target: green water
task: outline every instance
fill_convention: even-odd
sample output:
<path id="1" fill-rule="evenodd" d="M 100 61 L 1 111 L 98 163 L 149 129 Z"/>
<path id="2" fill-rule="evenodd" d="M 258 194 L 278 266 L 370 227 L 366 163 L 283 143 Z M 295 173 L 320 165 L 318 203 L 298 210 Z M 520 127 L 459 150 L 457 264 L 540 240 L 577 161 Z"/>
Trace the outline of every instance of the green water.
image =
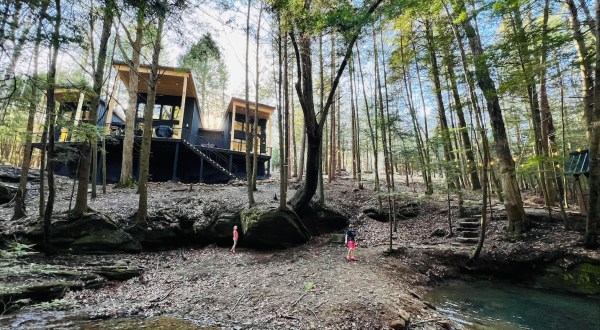
<path id="1" fill-rule="evenodd" d="M 561 329 L 584 330 L 589 329 L 600 330 L 600 296 L 585 296 L 566 294 L 538 289 L 527 288 L 509 284 L 501 284 L 484 281 L 462 283 L 435 289 L 424 298 L 437 307 L 439 312 L 446 314 L 452 320 L 463 325 L 467 329 Z"/>

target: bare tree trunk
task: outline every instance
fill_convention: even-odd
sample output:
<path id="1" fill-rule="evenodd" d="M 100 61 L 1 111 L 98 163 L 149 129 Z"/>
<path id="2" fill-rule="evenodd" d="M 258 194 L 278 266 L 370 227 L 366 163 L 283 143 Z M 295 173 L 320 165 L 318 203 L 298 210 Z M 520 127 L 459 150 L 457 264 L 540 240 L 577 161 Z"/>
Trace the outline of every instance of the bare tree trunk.
<path id="1" fill-rule="evenodd" d="M 502 187 L 505 195 L 504 203 L 508 218 L 508 231 L 517 237 L 521 236 L 523 230 L 527 227 L 528 223 L 524 211 L 520 191 L 516 179 L 514 162 L 510 150 L 502 113 L 499 102 L 497 93 L 494 82 L 491 78 L 487 65 L 483 60 L 474 61 L 478 84 L 486 100 L 495 142 L 496 152 L 499 158 Z M 474 57 L 479 58 L 484 55 L 479 36 L 471 24 L 469 20 L 465 20 L 461 23 L 468 39 L 470 47 Z M 459 12 L 465 12 L 464 4 L 463 0 L 459 0 L 457 8 Z"/>
<path id="2" fill-rule="evenodd" d="M 594 105 L 593 122 L 590 124 L 591 128 L 589 156 L 590 154 L 589 187 L 589 208 L 586 220 L 586 225 L 584 239 L 584 245 L 588 248 L 595 248 L 598 244 L 598 237 L 597 228 L 600 221 L 600 38 L 596 38 L 596 45 L 595 83 L 594 100 Z M 596 22 L 600 22 L 600 1 L 595 0 Z M 600 37 L 600 24 L 596 28 L 596 35 Z"/>
<path id="3" fill-rule="evenodd" d="M 591 66 L 592 56 L 586 44 L 584 36 L 581 30 L 581 23 L 579 19 L 576 6 L 573 0 L 564 0 L 567 6 L 570 14 L 571 27 L 573 31 L 573 38 L 579 59 L 581 77 L 582 81 L 582 91 L 584 110 L 585 119 L 587 126 L 587 132 L 588 138 L 591 134 L 591 123 L 593 122 L 594 104 L 594 82 L 592 64 Z"/>
<path id="4" fill-rule="evenodd" d="M 249 207 L 252 207 L 255 203 L 253 192 L 254 191 L 252 181 L 252 163 L 251 150 L 253 138 L 253 133 L 250 129 L 250 124 L 249 85 L 249 60 L 250 38 L 250 17 L 252 0 L 248 0 L 248 5 L 246 25 L 246 46 L 245 69 L 245 124 L 246 158 L 246 177 L 248 200 Z"/>
<path id="5" fill-rule="evenodd" d="M 283 83 L 283 93 L 285 93 L 285 105 L 287 108 L 288 96 L 288 76 L 287 72 L 288 62 L 288 49 L 287 34 L 282 31 L 281 18 L 278 16 L 278 36 L 279 72 L 279 93 L 278 97 L 279 105 L 277 110 L 278 114 L 279 141 L 280 155 L 280 197 L 279 208 L 284 210 L 287 206 L 287 178 L 285 162 L 286 158 L 285 151 L 285 136 L 283 126 L 283 118 L 281 106 L 282 106 L 282 81 Z M 283 57 L 282 54 L 282 43 L 283 45 Z M 282 74 L 282 65 L 284 71 Z"/>
<path id="6" fill-rule="evenodd" d="M 146 222 L 148 207 L 148 188 L 147 184 L 148 180 L 150 163 L 150 154 L 152 138 L 152 115 L 155 103 L 159 74 L 158 70 L 161 47 L 161 43 L 166 13 L 159 13 L 156 33 L 153 43 L 153 50 L 150 77 L 149 77 L 146 103 L 144 111 L 144 122 L 143 133 L 140 156 L 140 170 L 138 187 L 139 199 L 138 210 L 136 216 L 137 223 L 141 223 Z M 163 1 L 162 6 L 167 6 Z"/>
<path id="7" fill-rule="evenodd" d="M 302 140 L 300 153 L 300 157 L 298 169 L 299 171 L 297 180 L 298 182 L 302 181 L 304 170 L 304 159 L 306 147 L 306 137 L 304 123 L 302 125 Z"/>
<path id="8" fill-rule="evenodd" d="M 378 210 L 381 212 L 383 208 L 381 195 L 380 194 L 380 183 L 378 169 L 378 156 L 377 137 L 375 132 L 377 129 L 376 125 L 373 124 L 371 119 L 365 86 L 363 70 L 362 69 L 362 63 L 359 48 L 357 44 L 356 50 L 359 66 L 359 70 L 361 81 L 362 88 L 366 114 L 367 116 L 367 121 L 369 128 L 371 143 L 373 150 L 373 161 L 375 180 L 375 192 L 378 198 Z"/>
<path id="9" fill-rule="evenodd" d="M 26 134 L 25 139 L 23 159 L 21 169 L 21 173 L 18 190 L 16 194 L 12 220 L 19 219 L 26 215 L 26 204 L 25 202 L 27 194 L 27 178 L 31 164 L 33 131 L 35 116 L 38 104 L 39 87 L 38 74 L 39 46 L 40 48 L 42 30 L 43 24 L 49 3 L 49 1 L 42 1 L 40 9 L 36 29 L 35 42 L 33 52 L 33 57 L 34 67 L 32 75 L 30 79 L 31 91 L 31 98 L 29 104 L 29 109 Z"/>
<path id="10" fill-rule="evenodd" d="M 332 110 L 330 125 L 330 144 L 329 157 L 328 178 L 328 182 L 332 182 L 335 177 L 336 161 L 336 142 L 335 144 L 336 136 L 336 102 L 334 101 L 331 105 L 331 112 Z M 331 59 L 330 67 L 331 71 L 331 77 L 334 77 L 335 73 L 335 39 L 333 33 L 331 35 L 331 49 L 330 53 Z"/>
<path id="11" fill-rule="evenodd" d="M 253 156 L 252 177 L 252 186 L 254 191 L 258 190 L 257 189 L 257 172 L 258 156 L 260 152 L 260 137 L 257 133 L 258 122 L 259 118 L 258 119 L 259 111 L 258 113 L 259 95 L 259 64 L 260 36 L 260 32 L 263 9 L 262 1 L 261 3 L 259 13 L 259 17 L 257 26 L 256 43 L 256 66 L 255 101 L 254 123 L 253 126 L 253 146 L 254 152 Z M 265 133 L 262 131 L 261 135 Z"/>
<path id="12" fill-rule="evenodd" d="M 50 233 L 51 219 L 53 212 L 56 191 L 54 177 L 54 171 L 56 160 L 54 147 L 55 141 L 54 137 L 55 107 L 56 68 L 59 47 L 60 45 L 60 26 L 62 22 L 62 10 L 60 0 L 55 0 L 55 7 L 54 28 L 51 40 L 51 61 L 48 76 L 48 83 L 46 109 L 48 118 L 49 126 L 48 130 L 50 137 L 48 147 L 48 188 L 49 192 L 43 220 L 44 242 L 47 250 L 50 246 Z"/>
<path id="13" fill-rule="evenodd" d="M 464 150 L 464 154 L 467 160 L 467 169 L 469 173 L 469 177 L 471 182 L 471 187 L 473 190 L 477 190 L 481 189 L 481 184 L 478 178 L 476 161 L 474 156 L 470 139 L 467 128 L 466 122 L 464 116 L 462 104 L 459 93 L 454 70 L 454 58 L 447 44 L 443 51 L 445 52 L 444 60 L 448 75 L 458 121 L 458 125 L 461 138 L 462 146 Z"/>
<path id="14" fill-rule="evenodd" d="M 128 107 L 126 113 L 125 137 L 124 135 L 121 171 L 119 185 L 124 187 L 132 185 L 133 179 L 133 156 L 135 133 L 135 126 L 137 110 L 138 88 L 139 75 L 140 57 L 142 44 L 143 28 L 145 16 L 144 13 L 144 7 L 140 6 L 137 11 L 137 16 L 135 34 L 135 40 L 130 40 L 132 50 L 132 54 L 131 58 L 128 62 L 130 72 L 128 86 Z M 184 108 L 179 110 L 183 112 Z"/>
<path id="15" fill-rule="evenodd" d="M 79 175 L 76 203 L 72 211 L 72 216 L 77 218 L 82 216 L 88 209 L 88 201 L 87 194 L 90 176 L 90 166 L 95 172 L 97 169 L 97 162 L 92 166 L 92 162 L 96 160 L 97 156 L 97 133 L 96 133 L 98 109 L 100 102 L 101 89 L 104 82 L 104 71 L 108 48 L 108 41 L 111 31 L 113 21 L 114 9 L 114 4 L 111 0 L 107 0 L 104 5 L 103 14 L 102 32 L 100 40 L 98 58 L 94 72 L 93 87 L 93 96 L 90 105 L 90 110 L 89 123 L 94 129 L 87 138 L 88 142 L 91 146 L 89 152 L 85 153 L 82 162 Z M 92 197 L 94 193 L 95 182 L 93 182 L 93 186 Z M 94 179 L 97 176 L 93 175 Z"/>
<path id="16" fill-rule="evenodd" d="M 360 143 L 360 122 L 358 116 L 358 95 L 359 93 L 357 89 L 355 77 L 356 76 L 355 72 L 354 55 L 353 56 L 350 65 L 349 69 L 351 84 L 351 89 L 353 113 L 353 119 L 354 125 L 352 134 L 355 139 L 355 146 L 354 144 L 356 160 L 355 158 L 357 177 L 358 185 L 358 189 L 363 189 L 362 176 L 361 152 Z"/>
<path id="17" fill-rule="evenodd" d="M 412 98 L 412 85 L 410 81 L 404 64 L 401 68 L 402 72 L 402 79 L 405 86 L 409 111 L 411 118 L 417 146 L 417 150 L 422 174 L 426 189 L 425 194 L 430 196 L 433 192 L 433 189 L 431 177 L 429 146 L 428 124 L 426 113 L 426 109 L 418 62 L 415 57 L 415 64 L 420 91 L 425 127 L 424 133 L 425 135 L 425 140 L 424 142 L 421 136 L 421 127 L 417 119 L 416 112 Z M 403 36 L 401 34 L 400 39 L 400 50 L 402 61 L 405 64 L 404 55 Z M 416 47 L 413 42 L 413 49 L 416 55 Z M 407 172 L 406 183 L 408 187 L 408 173 Z"/>

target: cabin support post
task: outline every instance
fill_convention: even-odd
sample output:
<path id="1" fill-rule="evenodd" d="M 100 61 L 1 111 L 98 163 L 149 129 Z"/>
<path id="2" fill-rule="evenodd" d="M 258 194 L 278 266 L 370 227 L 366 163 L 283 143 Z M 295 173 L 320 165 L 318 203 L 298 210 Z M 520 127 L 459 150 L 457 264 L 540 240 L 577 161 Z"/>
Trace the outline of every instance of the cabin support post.
<path id="1" fill-rule="evenodd" d="M 270 176 L 271 175 L 270 168 L 271 164 L 271 160 L 269 159 L 267 162 L 266 173 L 267 171 L 267 176 Z"/>
<path id="2" fill-rule="evenodd" d="M 177 169 L 178 165 L 179 151 L 180 144 L 178 141 L 176 144 L 175 151 L 175 155 L 173 163 L 172 179 L 170 180 L 173 182 L 177 182 Z"/>
<path id="3" fill-rule="evenodd" d="M 229 172 L 233 171 L 232 170 L 232 163 L 233 161 L 232 156 L 234 155 L 230 154 L 229 153 L 228 169 Z"/>
<path id="4" fill-rule="evenodd" d="M 186 96 L 188 80 L 188 76 L 187 75 L 183 77 L 183 83 L 181 100 L 179 118 L 178 117 L 179 125 L 179 132 L 175 132 L 175 135 L 179 137 L 179 138 L 183 138 L 183 133 L 184 125 L 183 121 L 185 110 Z"/>
<path id="5" fill-rule="evenodd" d="M 115 92 L 117 89 L 117 95 L 118 93 L 117 87 L 118 85 L 117 81 L 118 77 L 117 73 L 113 82 L 112 90 L 110 96 L 108 107 L 107 114 L 105 118 L 104 133 L 105 135 L 109 135 L 111 126 L 114 108 L 116 104 Z"/>
<path id="6" fill-rule="evenodd" d="M 271 146 L 272 140 L 271 135 L 272 137 L 272 120 L 269 118 L 267 121 L 267 137 L 266 146 L 268 155 L 271 156 L 272 150 Z"/>
<path id="7" fill-rule="evenodd" d="M 203 177 L 204 161 L 203 157 L 202 159 L 201 157 L 200 170 L 199 183 L 203 183 L 204 182 Z"/>
<path id="8" fill-rule="evenodd" d="M 232 116 L 231 122 L 230 139 L 230 149 L 235 151 L 233 143 L 234 141 L 235 124 L 236 110 L 236 106 L 234 103 L 232 106 L 232 112 L 231 116 Z"/>
<path id="9" fill-rule="evenodd" d="M 78 103 L 76 110 L 75 118 L 73 124 L 76 128 L 78 126 L 80 121 L 81 121 L 83 104 L 85 96 L 85 94 L 82 90 L 82 92 L 80 92 Z"/>

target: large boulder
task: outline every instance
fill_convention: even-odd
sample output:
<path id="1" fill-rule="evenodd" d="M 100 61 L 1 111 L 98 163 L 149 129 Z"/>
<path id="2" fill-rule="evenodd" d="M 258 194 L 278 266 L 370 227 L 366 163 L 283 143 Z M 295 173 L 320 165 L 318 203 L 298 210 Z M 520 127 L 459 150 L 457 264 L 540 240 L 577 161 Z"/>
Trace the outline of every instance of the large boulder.
<path id="1" fill-rule="evenodd" d="M 68 213 L 60 213 L 53 217 L 53 221 L 50 228 L 51 238 L 51 243 L 59 247 L 66 248 L 71 248 L 77 252 L 111 253 L 112 252 L 138 252 L 142 249 L 140 243 L 129 234 L 120 228 L 112 221 L 108 215 L 95 212 L 90 212 L 84 214 L 81 218 L 71 219 Z M 40 224 L 29 230 L 26 235 L 34 241 L 41 241 L 43 238 L 43 226 Z"/>
<path id="2" fill-rule="evenodd" d="M 277 248 L 285 248 L 305 243 L 310 239 L 310 233 L 294 212 L 288 209 L 282 210 L 271 207 L 263 206 L 256 206 L 249 209 L 245 209 L 241 212 L 240 217 L 241 224 L 244 237 L 240 242 L 247 246 L 258 249 Z"/>
<path id="3" fill-rule="evenodd" d="M 335 232 L 343 229 L 347 227 L 349 223 L 349 219 L 339 212 L 326 207 L 321 207 L 315 203 L 311 203 L 307 209 L 299 215 L 302 222 L 312 235 L 316 235 Z"/>

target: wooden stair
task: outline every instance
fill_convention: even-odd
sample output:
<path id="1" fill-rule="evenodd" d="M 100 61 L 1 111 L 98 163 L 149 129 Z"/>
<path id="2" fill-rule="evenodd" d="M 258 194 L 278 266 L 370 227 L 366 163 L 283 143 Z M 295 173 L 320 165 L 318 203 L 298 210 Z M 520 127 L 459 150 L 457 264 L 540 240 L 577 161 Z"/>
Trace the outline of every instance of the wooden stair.
<path id="1" fill-rule="evenodd" d="M 459 219 L 458 226 L 456 230 L 458 233 L 456 240 L 458 243 L 466 245 L 473 245 L 478 243 L 479 234 L 480 228 L 480 216 L 472 216 L 468 217 Z"/>
<path id="2" fill-rule="evenodd" d="M 219 164 L 207 155 L 194 145 L 191 144 L 191 143 L 184 139 L 182 139 L 183 144 L 189 149 L 197 155 L 199 156 L 221 172 L 225 174 L 231 179 L 237 179 L 237 176 Z"/>

